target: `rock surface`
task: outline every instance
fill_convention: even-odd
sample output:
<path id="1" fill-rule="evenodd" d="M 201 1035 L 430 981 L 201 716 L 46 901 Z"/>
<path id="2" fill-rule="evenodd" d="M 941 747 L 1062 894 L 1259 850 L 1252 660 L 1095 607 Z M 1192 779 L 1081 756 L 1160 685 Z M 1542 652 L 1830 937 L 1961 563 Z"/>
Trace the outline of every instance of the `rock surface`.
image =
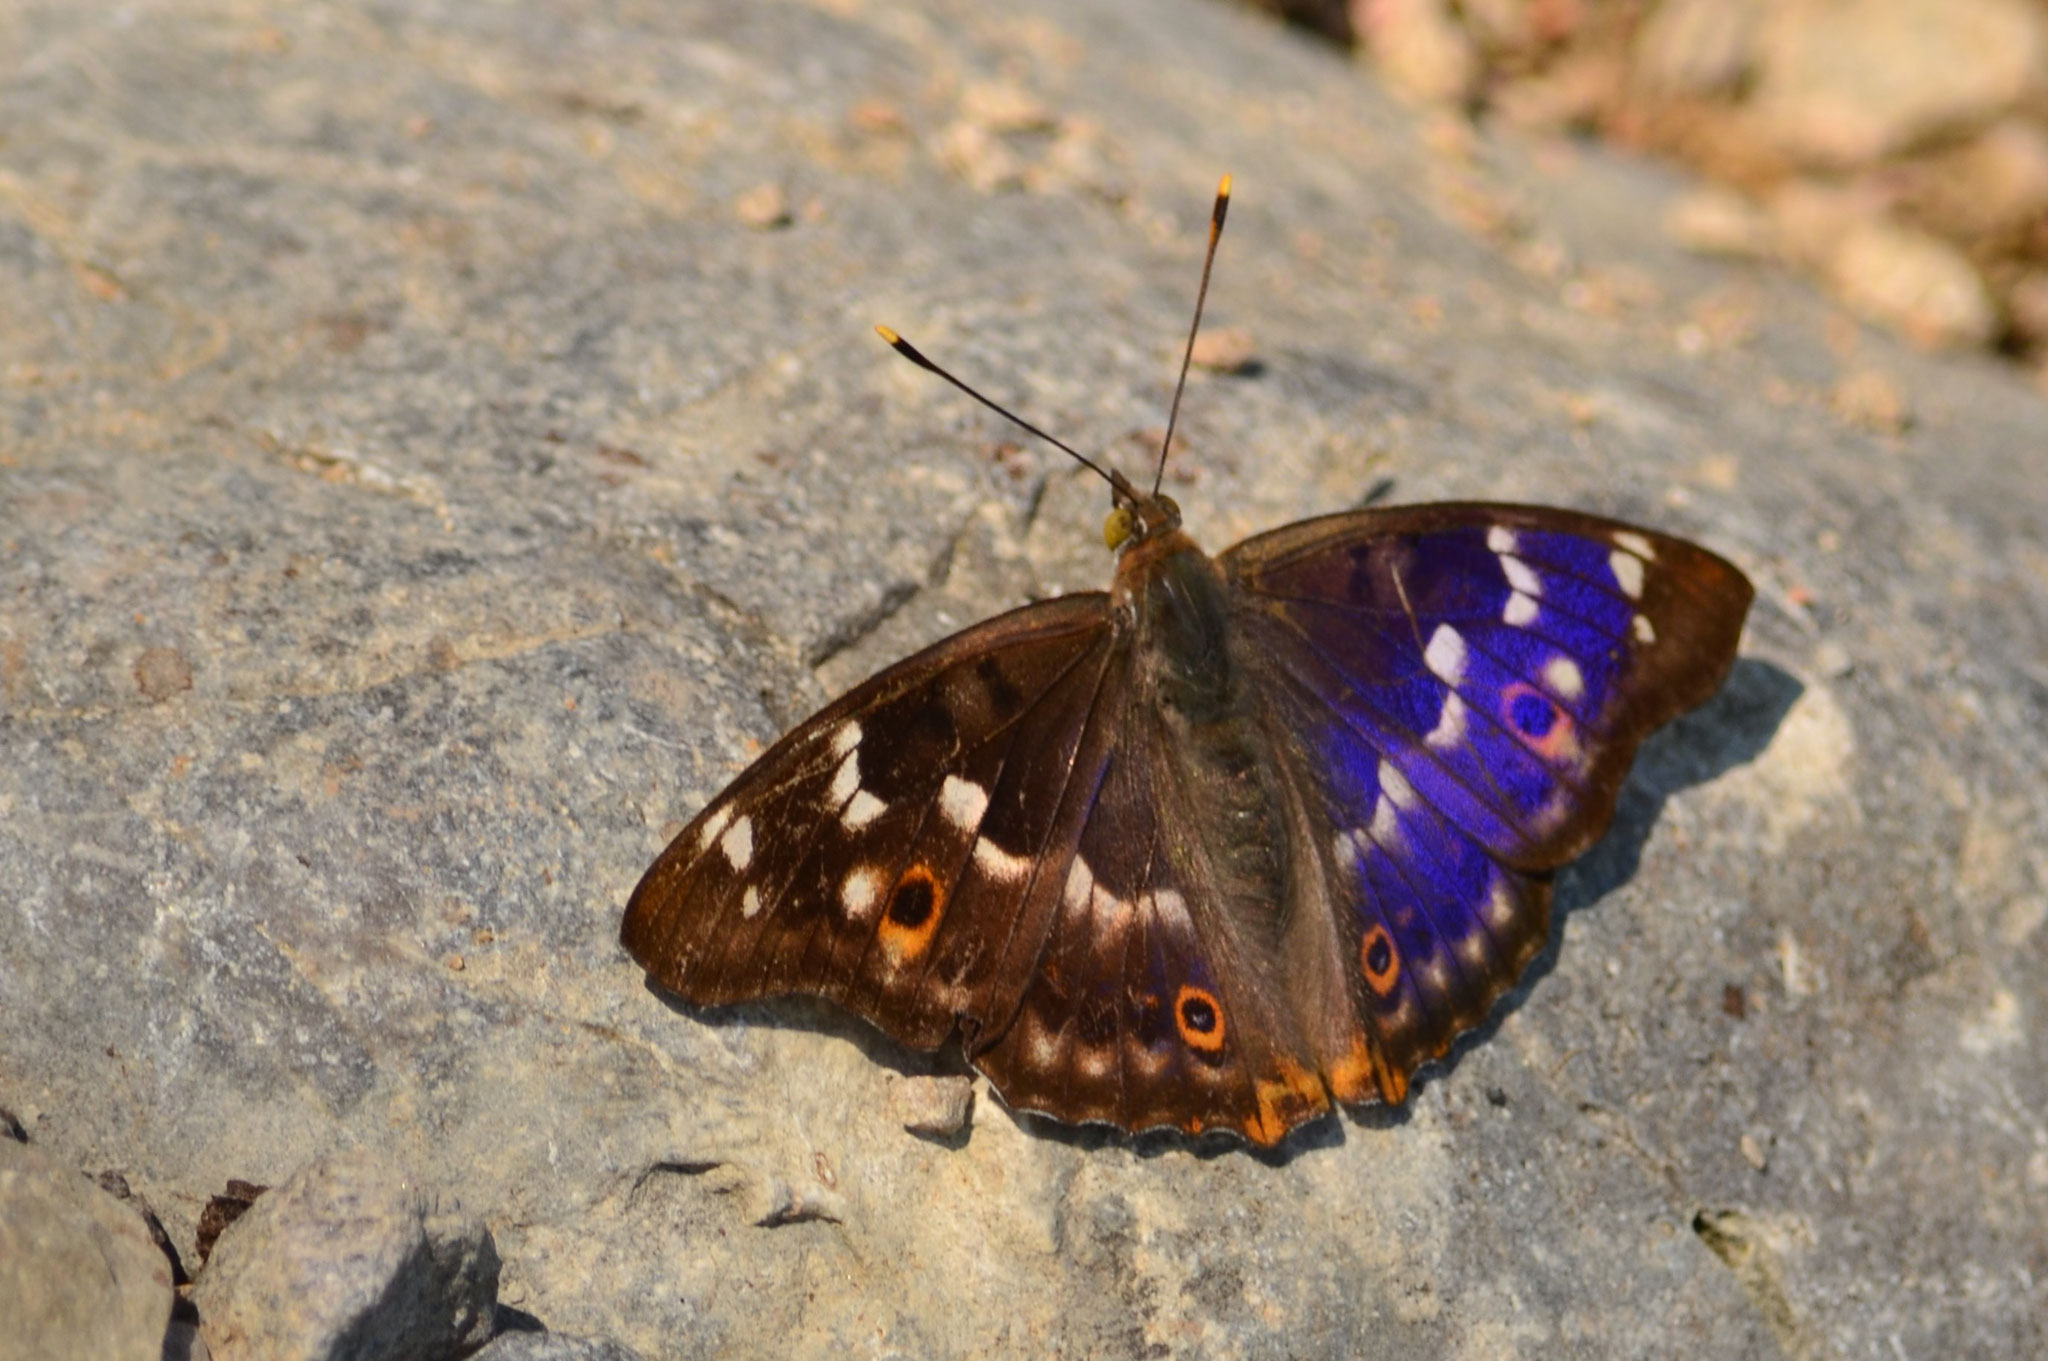
<path id="1" fill-rule="evenodd" d="M 200 1314 L 200 1332 L 216 1361 L 442 1361 L 489 1338 L 494 1318 L 499 1264 L 490 1231 L 455 1207 L 442 1205 L 372 1156 L 354 1152 L 316 1160 L 267 1193 L 223 1231 L 192 1296 Z"/>
<path id="2" fill-rule="evenodd" d="M 505 1259 L 502 1300 L 550 1327 L 665 1356 L 1615 1355 L 2020 1356 L 2048 1350 L 2048 1051 L 2030 1041 L 2048 1008 L 2047 483 L 2041 401 L 2008 372 L 1904 351 L 1761 267 L 1684 257 L 1654 229 L 1678 186 L 1640 165 L 1420 128 L 1341 59 L 1251 16 L 1187 0 L 606 5 L 158 0 L 120 10 L 31 2 L 0 14 L 0 578 L 0 1103 L 67 1166 L 122 1172 L 186 1250 L 210 1196 L 234 1177 L 267 1184 L 342 1146 L 405 1165 L 486 1220 Z M 615 944 L 625 894 L 678 825 L 787 723 L 872 666 L 1027 595 L 1102 583 L 1101 490 L 888 353 L 867 330 L 882 320 L 1051 429 L 1136 468 L 1164 418 L 1216 175 L 1238 176 L 1210 315 L 1260 338 L 1255 376 L 1194 375 L 1170 487 L 1209 546 L 1370 495 L 1551 500 L 1655 522 L 1731 554 L 1760 584 L 1746 655 L 1722 699 L 1647 746 L 1609 839 L 1562 879 L 1552 951 L 1494 1021 L 1396 1111 L 1326 1120 L 1274 1157 L 1030 1126 L 983 1101 L 962 1142 L 915 1137 L 891 1117 L 888 1077 L 934 1070 L 830 1010 L 778 1003 L 701 1016 L 664 1006 Z M 1877 431 L 1834 414 L 1831 393 L 1866 371 L 1890 382 L 1911 422 Z M 1053 126 L 973 122 L 964 90 L 1015 85 Z M 787 226 L 749 228 L 733 205 L 769 182 L 787 195 Z"/>
<path id="3" fill-rule="evenodd" d="M 72 1168 L 11 1138 L 0 1137 L 0 1356 L 12 1358 L 92 1358 L 96 1361 L 159 1361 L 172 1305 L 172 1269 L 141 1216 Z"/>

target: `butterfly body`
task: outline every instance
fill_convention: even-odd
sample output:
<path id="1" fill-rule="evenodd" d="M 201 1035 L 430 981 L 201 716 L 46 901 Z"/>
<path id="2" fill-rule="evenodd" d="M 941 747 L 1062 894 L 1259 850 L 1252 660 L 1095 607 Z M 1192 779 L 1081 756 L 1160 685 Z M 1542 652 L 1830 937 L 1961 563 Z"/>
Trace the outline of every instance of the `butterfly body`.
<path id="1" fill-rule="evenodd" d="M 1653 728 L 1711 696 L 1732 663 L 1751 588 L 1732 565 L 1685 541 L 1565 510 L 1469 503 L 1354 512 L 1287 526 L 1210 557 L 1183 531 L 1173 502 L 1120 483 L 1107 537 L 1120 554 L 1111 590 L 1040 602 L 984 622 L 884 671 L 790 732 L 696 817 L 648 871 L 628 905 L 621 937 L 657 983 L 698 1004 L 802 992 L 838 1001 L 912 1048 L 934 1049 L 953 1036 L 1012 1107 L 1127 1128 L 1229 1129 L 1262 1146 L 1340 1102 L 1404 1099 L 1411 1073 L 1482 1019 L 1548 939 L 1549 874 L 1604 832 L 1636 745 Z"/>

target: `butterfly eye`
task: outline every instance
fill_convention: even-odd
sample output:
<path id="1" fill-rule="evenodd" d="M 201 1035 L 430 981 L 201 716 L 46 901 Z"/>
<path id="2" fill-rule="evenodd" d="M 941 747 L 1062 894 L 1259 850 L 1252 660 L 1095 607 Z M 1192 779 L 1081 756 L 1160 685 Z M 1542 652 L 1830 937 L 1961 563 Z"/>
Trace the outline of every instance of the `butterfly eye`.
<path id="1" fill-rule="evenodd" d="M 881 941 L 899 963 L 916 959 L 928 948 L 942 916 L 944 907 L 944 889 L 928 865 L 917 863 L 907 868 L 893 890 L 879 930 Z"/>
<path id="2" fill-rule="evenodd" d="M 1135 515 L 1129 506 L 1119 505 L 1112 509 L 1105 522 L 1104 535 L 1106 546 L 1112 550 L 1119 548 L 1130 538 L 1135 526 Z"/>
<path id="3" fill-rule="evenodd" d="M 1400 964 L 1398 952 L 1386 927 L 1377 923 L 1365 935 L 1360 946 L 1360 961 L 1365 980 L 1376 996 L 1384 998 L 1389 995 L 1398 981 Z"/>
<path id="4" fill-rule="evenodd" d="M 1222 1052 L 1225 1036 L 1225 1027 L 1222 1009 L 1213 994 L 1192 985 L 1185 985 L 1180 989 L 1175 1006 L 1176 1023 L 1182 1040 L 1192 1048 L 1204 1054 L 1214 1055 Z"/>

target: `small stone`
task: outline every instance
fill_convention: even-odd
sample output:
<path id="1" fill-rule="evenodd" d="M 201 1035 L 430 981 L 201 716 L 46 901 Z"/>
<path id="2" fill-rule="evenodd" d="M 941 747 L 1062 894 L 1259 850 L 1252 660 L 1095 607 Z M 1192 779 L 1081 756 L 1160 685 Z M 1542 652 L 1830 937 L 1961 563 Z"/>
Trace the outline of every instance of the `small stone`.
<path id="1" fill-rule="evenodd" d="M 143 695 L 154 703 L 159 703 L 180 692 L 190 690 L 193 684 L 193 672 L 189 662 L 178 649 L 171 647 L 153 647 L 142 651 L 134 666 L 134 677 Z"/>
<path id="2" fill-rule="evenodd" d="M 1190 363 L 1196 367 L 1225 374 L 1247 374 L 1258 366 L 1257 344 L 1249 330 L 1242 327 L 1223 327 L 1203 332 L 1197 336 L 1192 348 Z"/>
<path id="3" fill-rule="evenodd" d="M 1777 250 L 1777 234 L 1771 214 L 1747 198 L 1724 188 L 1704 187 L 1686 193 L 1673 202 L 1663 220 L 1665 236 L 1684 249 L 1701 255 L 1755 258 L 1769 256 Z"/>
<path id="4" fill-rule="evenodd" d="M 1867 223 L 1847 234 L 1833 255 L 1829 274 L 1839 297 L 1857 313 L 1898 330 L 1917 345 L 1927 349 L 1982 347 L 1995 338 L 1999 324 L 1996 306 L 1975 266 L 1956 248 L 1928 234 L 1883 223 Z"/>
<path id="5" fill-rule="evenodd" d="M 908 131 L 908 124 L 901 111 L 891 102 L 881 99 L 868 99 L 854 105 L 848 112 L 848 121 L 855 131 L 870 137 L 898 136 Z"/>
<path id="6" fill-rule="evenodd" d="M 972 1079 L 962 1076 L 894 1076 L 889 1081 L 887 1098 L 890 1118 L 912 1133 L 934 1138 L 949 1138 L 965 1128 L 971 1116 L 974 1092 Z"/>
<path id="7" fill-rule="evenodd" d="M 499 1261 L 490 1231 L 454 1206 L 435 1203 L 412 1181 L 365 1152 L 319 1159 L 261 1198 L 222 1233 L 191 1297 L 201 1316 L 201 1334 L 217 1361 L 336 1355 L 423 1359 L 461 1352 L 489 1337 L 495 1306 Z"/>
<path id="8" fill-rule="evenodd" d="M 1450 11 L 1446 0 L 1360 0 L 1366 44 L 1375 63 L 1396 93 L 1420 103 L 1460 104 L 1472 95 L 1479 72 L 1478 58 L 1471 41 Z"/>
<path id="9" fill-rule="evenodd" d="M 1013 81 L 971 83 L 963 90 L 960 100 L 961 117 L 993 133 L 1013 133 L 1047 131 L 1056 126 L 1057 118 L 1044 102 Z"/>
<path id="10" fill-rule="evenodd" d="M 2048 57 L 2048 10 L 2027 0 L 1790 0 L 1774 8 L 1757 43 L 1757 82 L 1752 104 L 1759 134 L 1809 165 L 1855 166 L 1985 123 L 2019 103 L 2038 83 Z"/>
<path id="11" fill-rule="evenodd" d="M 2048 269 L 2036 268 L 2022 273 L 2009 287 L 2005 302 L 2013 338 L 2024 347 L 2034 350 L 2048 350 Z"/>
<path id="12" fill-rule="evenodd" d="M 1630 70 L 1635 83 L 1648 91 L 1671 95 L 1713 96 L 1737 90 L 1750 71 L 1766 0 L 1664 0 L 1652 9 L 1635 37 Z"/>
<path id="13" fill-rule="evenodd" d="M 1022 187 L 1024 171 L 1022 164 L 1003 142 L 980 125 L 966 120 L 957 120 L 940 135 L 937 150 L 942 162 L 981 193 L 994 193 Z"/>
<path id="14" fill-rule="evenodd" d="M 1866 192 L 1812 180 L 1793 180 L 1781 186 L 1770 198 L 1767 205 L 1779 255 L 1810 267 L 1824 267 L 1834 256 L 1844 239 L 1863 225 L 1880 219 L 1883 205 Z"/>
<path id="15" fill-rule="evenodd" d="M 734 202 L 734 210 L 741 223 L 757 230 L 770 230 L 786 226 L 793 220 L 786 192 L 780 185 L 773 182 L 765 182 L 739 195 Z"/>
<path id="16" fill-rule="evenodd" d="M 144 1218 L 82 1175 L 23 1143 L 0 1138 L 0 1353 L 27 1358 L 93 1358 L 97 1361 L 159 1361 L 173 1302 L 172 1263 L 154 1243 Z"/>
<path id="17" fill-rule="evenodd" d="M 1907 395 L 1898 382 L 1883 372 L 1873 369 L 1860 369 L 1843 377 L 1830 393 L 1830 407 L 1839 418 L 1851 425 L 1880 434 L 1897 435 L 1910 426 L 1912 417 Z"/>
<path id="18" fill-rule="evenodd" d="M 1767 1171 L 1769 1160 L 1768 1151 L 1763 1141 L 1753 1134 L 1745 1133 L 1739 1138 L 1739 1149 L 1745 1160 L 1758 1172 Z"/>
<path id="19" fill-rule="evenodd" d="M 2030 119 L 2008 118 L 1966 143 L 1923 158 L 1911 164 L 1885 169 L 1903 214 L 1951 239 L 2023 238 L 2035 224 L 2048 217 L 2048 128 Z"/>
<path id="20" fill-rule="evenodd" d="M 1854 659 L 1847 649 L 1839 641 L 1828 639 L 1817 644 L 1812 655 L 1813 667 L 1822 677 L 1833 680 L 1848 676 L 1854 669 Z"/>

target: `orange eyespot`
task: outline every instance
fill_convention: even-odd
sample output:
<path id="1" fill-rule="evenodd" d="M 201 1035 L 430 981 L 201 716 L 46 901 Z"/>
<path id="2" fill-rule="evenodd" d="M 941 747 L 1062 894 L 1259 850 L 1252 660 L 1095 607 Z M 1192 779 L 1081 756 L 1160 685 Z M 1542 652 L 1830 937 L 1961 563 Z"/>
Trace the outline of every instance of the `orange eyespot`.
<path id="1" fill-rule="evenodd" d="M 1575 726 L 1571 716 L 1543 692 L 1526 683 L 1514 682 L 1502 688 L 1500 702 L 1501 721 L 1538 756 L 1551 762 L 1567 760 L 1577 753 Z"/>
<path id="2" fill-rule="evenodd" d="M 907 867 L 893 889 L 879 927 L 881 941 L 898 964 L 919 958 L 929 946 L 944 913 L 945 901 L 944 886 L 929 866 L 920 862 Z"/>
<path id="3" fill-rule="evenodd" d="M 1398 981 L 1400 970 L 1399 952 L 1390 933 L 1383 924 L 1375 924 L 1364 935 L 1360 948 L 1360 963 L 1365 980 L 1376 996 L 1384 998 L 1390 994 Z"/>
<path id="4" fill-rule="evenodd" d="M 1204 1054 L 1219 1054 L 1224 1047 L 1226 1028 L 1223 1009 L 1213 994 L 1194 985 L 1184 985 L 1180 989 L 1175 1002 L 1174 1017 L 1181 1039 L 1190 1047 Z"/>

